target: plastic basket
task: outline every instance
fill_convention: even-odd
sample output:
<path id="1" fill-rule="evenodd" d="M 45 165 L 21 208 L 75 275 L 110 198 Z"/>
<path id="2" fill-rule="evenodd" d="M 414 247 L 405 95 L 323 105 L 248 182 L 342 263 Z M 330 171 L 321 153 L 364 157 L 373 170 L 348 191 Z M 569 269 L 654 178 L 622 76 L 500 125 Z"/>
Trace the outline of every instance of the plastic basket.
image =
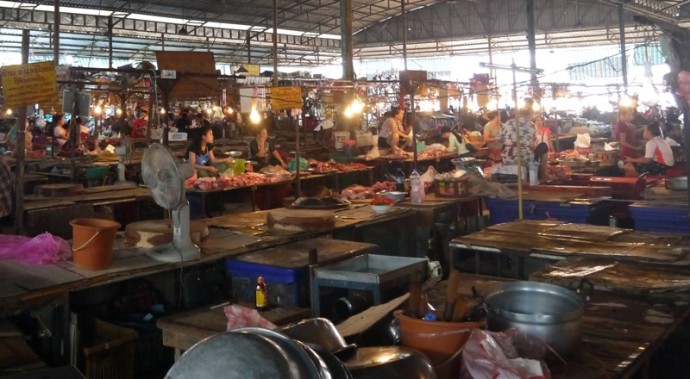
<path id="1" fill-rule="evenodd" d="M 85 178 L 89 180 L 95 180 L 102 179 L 109 174 L 110 168 L 109 166 L 102 166 L 100 167 L 94 167 L 85 169 L 84 174 Z"/>
<path id="2" fill-rule="evenodd" d="M 119 326 L 95 318 L 84 317 L 80 318 L 81 351 L 83 355 L 83 374 L 90 379 L 128 379 L 133 378 L 135 343 L 139 335 L 135 330 Z"/>

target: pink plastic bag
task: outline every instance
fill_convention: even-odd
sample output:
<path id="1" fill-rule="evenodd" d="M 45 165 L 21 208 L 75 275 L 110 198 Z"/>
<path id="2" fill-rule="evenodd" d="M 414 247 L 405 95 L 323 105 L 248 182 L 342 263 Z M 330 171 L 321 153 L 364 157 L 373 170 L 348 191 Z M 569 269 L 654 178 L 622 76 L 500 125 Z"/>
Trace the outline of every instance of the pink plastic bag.
<path id="1" fill-rule="evenodd" d="M 45 264 L 68 260 L 71 256 L 71 249 L 69 243 L 61 238 L 46 232 L 32 238 L 23 236 L 13 235 L 0 235 L 0 259 L 16 259 L 32 263 L 41 264 Z"/>
<path id="2" fill-rule="evenodd" d="M 535 356 L 541 354 L 529 343 L 525 343 L 531 339 L 513 332 L 503 333 L 491 332 L 483 330 L 474 329 L 464 347 L 462 359 L 462 378 L 483 379 L 550 379 L 550 373 L 546 365 Z M 529 359 L 526 355 L 532 355 Z"/>
<path id="3" fill-rule="evenodd" d="M 257 310 L 237 305 L 228 305 L 224 307 L 224 312 L 228 320 L 226 330 L 231 330 L 246 327 L 259 327 L 269 329 L 275 329 L 276 325 L 267 320 L 260 315 Z"/>

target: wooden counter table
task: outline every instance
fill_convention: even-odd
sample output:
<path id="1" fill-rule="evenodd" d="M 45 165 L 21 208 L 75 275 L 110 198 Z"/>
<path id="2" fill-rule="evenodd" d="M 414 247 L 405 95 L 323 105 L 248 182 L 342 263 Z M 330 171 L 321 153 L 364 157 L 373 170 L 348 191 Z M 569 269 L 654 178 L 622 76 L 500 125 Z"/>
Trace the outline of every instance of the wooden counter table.
<path id="1" fill-rule="evenodd" d="M 233 191 L 250 192 L 252 211 L 256 211 L 257 203 L 256 199 L 258 191 L 268 191 L 277 186 L 286 185 L 295 186 L 298 179 L 295 177 L 289 179 L 280 181 L 243 186 L 211 189 L 210 190 L 188 189 L 187 193 L 192 196 L 200 198 L 200 208 L 208 215 L 207 203 L 209 197 L 221 197 L 225 194 Z M 352 175 L 365 175 L 369 184 L 373 184 L 373 167 L 352 169 L 348 171 L 336 171 L 325 173 L 312 173 L 308 171 L 302 171 L 299 179 L 302 186 L 308 185 L 310 182 L 327 180 L 331 182 L 335 191 L 339 191 L 343 178 Z"/>
<path id="2" fill-rule="evenodd" d="M 179 358 L 181 353 L 206 338 L 226 330 L 228 320 L 224 312 L 224 303 L 216 306 L 202 308 L 158 319 L 155 324 L 162 331 L 163 345 L 174 348 L 175 361 Z M 310 317 L 310 310 L 305 308 L 289 308 L 279 307 L 260 312 L 261 316 L 276 325 L 283 325 L 301 320 Z M 252 304 L 240 303 L 244 307 L 253 308 Z"/>
<path id="3" fill-rule="evenodd" d="M 461 255 L 475 257 L 475 274 L 480 272 L 480 254 L 489 254 L 498 255 L 497 264 L 497 276 L 502 276 L 501 256 L 512 258 L 517 262 L 513 275 L 517 278 L 526 278 L 524 264 L 526 259 L 556 261 L 571 257 L 585 256 L 671 265 L 690 265 L 688 257 L 690 250 L 690 237 L 677 234 L 649 233 L 638 232 L 628 229 L 553 221 L 542 221 L 521 220 L 491 226 L 474 233 L 454 239 L 450 242 L 451 254 L 451 262 L 456 261 Z"/>
<path id="4" fill-rule="evenodd" d="M 116 239 L 113 254 L 113 263 L 109 268 L 101 270 L 86 270 L 75 267 L 71 260 L 55 264 L 37 265 L 14 260 L 0 260 L 0 308 L 0 316 L 10 315 L 20 310 L 65 299 L 71 291 L 83 290 L 101 284 L 117 282 L 235 256 L 250 252 L 277 246 L 318 236 L 326 236 L 338 231 L 355 229 L 410 217 L 414 212 L 402 208 L 384 215 L 374 215 L 368 207 L 352 206 L 347 209 L 337 211 L 335 225 L 318 231 L 300 232 L 273 231 L 266 225 L 267 215 L 266 211 L 230 215 L 204 220 L 210 227 L 210 234 L 201 244 L 201 259 L 180 263 L 167 263 L 154 260 L 147 256 L 144 249 L 124 246 L 124 240 L 120 234 Z"/>
<path id="5" fill-rule="evenodd" d="M 595 290 L 591 300 L 586 302 L 582 326 L 583 336 L 572 357 L 567 358 L 568 367 L 552 364 L 550 368 L 553 379 L 589 379 L 612 378 L 630 378 L 640 374 L 646 378 L 650 358 L 670 335 L 675 332 L 690 314 L 690 307 L 687 302 L 679 302 L 660 294 L 649 294 L 645 296 L 630 296 L 619 292 L 604 292 Z M 504 279 L 466 274 L 461 274 L 458 293 L 472 297 L 472 287 L 476 288 L 481 295 L 483 289 Z M 429 292 L 429 298 L 432 305 L 438 305 L 441 309 L 445 296 L 445 285 L 448 283 L 444 281 Z"/>
<path id="6" fill-rule="evenodd" d="M 567 358 L 568 366 L 550 363 L 550 368 L 553 379 L 576 379 L 629 378 L 646 372 L 651 357 L 664 342 L 690 314 L 690 306 L 686 303 L 676 302 L 663 296 L 632 297 L 617 293 L 595 293 L 594 297 L 586 303 L 582 326 L 583 336 L 573 355 Z M 158 320 L 157 325 L 163 331 L 164 345 L 175 348 L 177 357 L 180 351 L 187 349 L 203 339 L 226 330 L 227 320 L 221 306 L 192 311 Z M 506 279 L 463 274 L 456 293 L 471 297 L 473 287 L 481 293 L 491 286 Z M 279 325 L 310 316 L 301 313 L 298 309 L 276 308 L 267 312 L 262 312 L 262 316 Z M 429 291 L 429 301 L 441 311 L 445 297 L 447 281 L 442 281 Z"/>

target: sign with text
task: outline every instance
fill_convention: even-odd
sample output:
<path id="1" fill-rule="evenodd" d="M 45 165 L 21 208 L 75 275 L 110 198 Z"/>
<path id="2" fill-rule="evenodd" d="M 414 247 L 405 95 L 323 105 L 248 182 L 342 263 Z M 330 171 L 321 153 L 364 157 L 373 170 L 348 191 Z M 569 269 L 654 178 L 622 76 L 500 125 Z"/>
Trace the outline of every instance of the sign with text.
<path id="1" fill-rule="evenodd" d="M 260 76 L 260 65 L 256 64 L 245 64 L 242 66 L 246 71 L 245 76 Z"/>
<path id="2" fill-rule="evenodd" d="M 6 108 L 13 108 L 38 104 L 43 108 L 48 109 L 52 107 L 59 101 L 57 87 L 55 66 L 53 61 L 44 62 L 18 65 L 11 65 L 0 67 L 0 75 L 3 79 L 3 91 Z"/>
<path id="3" fill-rule="evenodd" d="M 272 109 L 276 110 L 285 109 L 293 109 L 297 108 L 301 109 L 303 104 L 301 86 L 287 86 L 285 87 L 271 87 L 271 99 Z"/>

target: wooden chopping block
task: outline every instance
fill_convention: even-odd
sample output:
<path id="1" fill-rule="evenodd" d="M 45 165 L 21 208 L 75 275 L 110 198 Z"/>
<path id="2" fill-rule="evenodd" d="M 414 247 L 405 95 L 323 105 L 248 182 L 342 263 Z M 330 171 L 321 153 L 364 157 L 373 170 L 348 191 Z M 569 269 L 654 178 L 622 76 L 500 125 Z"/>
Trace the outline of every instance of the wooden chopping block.
<path id="1" fill-rule="evenodd" d="M 125 239 L 127 246 L 146 248 L 151 248 L 171 241 L 173 236 L 173 228 L 169 220 L 149 220 L 130 223 L 125 227 Z M 200 244 L 202 239 L 209 235 L 209 230 L 204 223 L 196 221 L 190 221 L 190 237 L 195 244 Z"/>
<path id="2" fill-rule="evenodd" d="M 318 230 L 335 227 L 335 214 L 331 211 L 295 209 L 279 208 L 267 211 L 267 224 L 272 228 L 281 230 L 301 232 Z"/>
<path id="3" fill-rule="evenodd" d="M 35 194 L 39 196 L 46 197 L 53 197 L 68 196 L 78 194 L 84 192 L 84 188 L 82 184 L 66 183 L 54 183 L 50 184 L 45 184 L 37 186 L 35 190 Z"/>

